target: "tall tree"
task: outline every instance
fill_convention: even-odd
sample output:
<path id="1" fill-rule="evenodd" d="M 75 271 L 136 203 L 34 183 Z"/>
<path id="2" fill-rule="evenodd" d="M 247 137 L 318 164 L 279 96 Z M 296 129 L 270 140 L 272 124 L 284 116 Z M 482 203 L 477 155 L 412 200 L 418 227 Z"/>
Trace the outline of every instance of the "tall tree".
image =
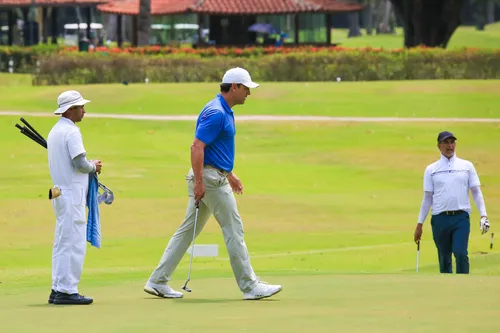
<path id="1" fill-rule="evenodd" d="M 473 0 L 472 3 L 474 4 L 474 8 L 475 8 L 473 16 L 475 20 L 476 24 L 476 29 L 481 31 L 484 30 L 485 26 L 487 23 L 486 11 L 487 1 L 485 0 Z"/>
<path id="2" fill-rule="evenodd" d="M 379 16 L 379 21 L 377 27 L 377 34 L 390 34 L 395 33 L 394 21 L 393 16 L 394 16 L 392 4 L 390 0 L 383 0 L 379 2 L 379 13 L 381 13 Z"/>
<path id="3" fill-rule="evenodd" d="M 404 32 L 404 46 L 408 48 L 422 45 L 430 47 L 440 47 L 445 48 L 454 32 L 460 23 L 460 16 L 465 0 L 391 0 L 397 14 L 400 18 L 403 24 Z"/>
<path id="4" fill-rule="evenodd" d="M 349 26 L 348 37 L 354 37 L 361 36 L 361 30 L 359 20 L 359 12 L 353 12 L 348 14 L 348 22 Z"/>
<path id="5" fill-rule="evenodd" d="M 486 12 L 487 18 L 487 24 L 490 24 L 495 22 L 495 12 L 496 2 L 498 2 L 498 0 L 497 1 L 493 0 L 488 0 L 487 7 L 487 14 Z"/>
<path id="6" fill-rule="evenodd" d="M 362 36 L 361 32 L 360 21 L 359 23 L 360 16 L 358 11 L 354 12 L 348 13 L 348 27 L 349 25 L 348 38 L 353 37 Z M 362 0 L 358 0 L 357 3 L 362 3 Z"/>
<path id="7" fill-rule="evenodd" d="M 365 9 L 363 12 L 363 17 L 364 27 L 366 30 L 366 34 L 368 35 L 372 35 L 373 33 L 373 24 L 375 0 L 365 0 L 364 5 L 365 5 Z"/>
<path id="8" fill-rule="evenodd" d="M 151 0 L 140 0 L 139 5 L 139 12 L 137 22 L 137 42 L 138 46 L 149 45 L 149 40 L 151 25 Z"/>

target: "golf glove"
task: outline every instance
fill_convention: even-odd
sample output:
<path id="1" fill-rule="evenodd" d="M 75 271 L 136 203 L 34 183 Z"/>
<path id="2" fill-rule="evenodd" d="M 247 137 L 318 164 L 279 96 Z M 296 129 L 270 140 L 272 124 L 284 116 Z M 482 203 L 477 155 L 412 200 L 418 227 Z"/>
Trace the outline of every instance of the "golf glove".
<path id="1" fill-rule="evenodd" d="M 487 233 L 490 227 L 490 225 L 489 221 L 487 217 L 481 217 L 480 222 L 480 228 L 481 234 L 483 234 Z"/>

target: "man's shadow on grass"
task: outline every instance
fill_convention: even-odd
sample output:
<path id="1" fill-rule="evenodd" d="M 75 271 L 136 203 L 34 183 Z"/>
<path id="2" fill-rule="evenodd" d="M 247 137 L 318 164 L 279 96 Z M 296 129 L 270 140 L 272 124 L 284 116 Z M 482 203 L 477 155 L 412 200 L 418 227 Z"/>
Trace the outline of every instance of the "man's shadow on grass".
<path id="1" fill-rule="evenodd" d="M 48 307 L 53 307 L 53 305 L 51 304 L 45 303 L 47 304 L 29 304 L 26 306 L 31 307 L 41 307 L 39 308 Z"/>
<path id="2" fill-rule="evenodd" d="M 222 303 L 244 302 L 248 303 L 259 302 L 275 302 L 280 301 L 277 299 L 271 299 L 269 298 L 257 300 L 244 300 L 235 298 L 227 299 L 215 299 L 193 298 L 170 299 L 164 299 L 156 297 L 152 298 L 145 297 L 144 299 L 149 300 L 160 300 L 174 302 L 177 304 L 187 303 L 185 304 L 199 304 Z"/>

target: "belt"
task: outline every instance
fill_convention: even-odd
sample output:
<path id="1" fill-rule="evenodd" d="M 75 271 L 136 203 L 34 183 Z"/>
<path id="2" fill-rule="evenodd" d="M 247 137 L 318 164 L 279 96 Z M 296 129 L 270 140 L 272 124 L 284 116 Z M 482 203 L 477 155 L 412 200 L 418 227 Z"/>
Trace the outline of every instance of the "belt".
<path id="1" fill-rule="evenodd" d="M 439 214 L 440 215 L 457 215 L 461 214 L 465 212 L 464 210 L 458 210 L 454 211 L 444 211 Z"/>
<path id="2" fill-rule="evenodd" d="M 208 164 L 205 164 L 204 167 L 215 170 L 219 172 L 225 176 L 226 176 L 230 173 L 224 170 L 213 166 Z"/>

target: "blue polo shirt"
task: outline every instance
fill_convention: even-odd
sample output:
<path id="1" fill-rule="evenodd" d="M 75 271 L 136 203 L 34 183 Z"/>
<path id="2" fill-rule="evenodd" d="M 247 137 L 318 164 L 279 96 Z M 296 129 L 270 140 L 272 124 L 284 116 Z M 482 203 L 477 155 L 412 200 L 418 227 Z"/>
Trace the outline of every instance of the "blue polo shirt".
<path id="1" fill-rule="evenodd" d="M 199 115 L 196 125 L 195 137 L 206 144 L 204 152 L 204 164 L 208 164 L 228 172 L 232 171 L 234 166 L 235 146 L 234 136 L 236 132 L 233 112 L 220 93 L 215 98 L 206 104 Z"/>

